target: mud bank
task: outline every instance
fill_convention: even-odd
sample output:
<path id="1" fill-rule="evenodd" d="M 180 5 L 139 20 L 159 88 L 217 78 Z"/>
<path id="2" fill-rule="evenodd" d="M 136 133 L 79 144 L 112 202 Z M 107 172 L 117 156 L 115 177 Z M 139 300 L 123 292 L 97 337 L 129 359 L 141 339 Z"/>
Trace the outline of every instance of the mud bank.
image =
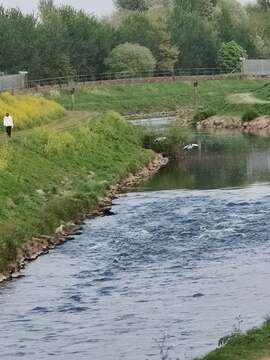
<path id="1" fill-rule="evenodd" d="M 83 224 L 84 220 L 93 218 L 97 216 L 106 216 L 109 212 L 112 205 L 112 201 L 121 195 L 125 193 L 132 187 L 146 180 L 160 170 L 160 168 L 167 165 L 169 160 L 158 153 L 150 162 L 148 165 L 142 168 L 135 174 L 130 174 L 125 178 L 121 180 L 110 188 L 103 198 L 99 200 L 95 207 L 78 220 L 69 222 L 61 225 L 56 229 L 55 233 L 50 236 L 42 236 L 34 237 L 23 245 L 23 247 L 18 252 L 16 260 L 9 264 L 6 271 L 0 274 L 0 283 L 9 280 L 22 276 L 21 271 L 28 263 L 33 261 L 42 255 L 46 254 L 53 249 L 69 240 L 74 240 L 74 236 L 81 234 L 81 225 Z"/>

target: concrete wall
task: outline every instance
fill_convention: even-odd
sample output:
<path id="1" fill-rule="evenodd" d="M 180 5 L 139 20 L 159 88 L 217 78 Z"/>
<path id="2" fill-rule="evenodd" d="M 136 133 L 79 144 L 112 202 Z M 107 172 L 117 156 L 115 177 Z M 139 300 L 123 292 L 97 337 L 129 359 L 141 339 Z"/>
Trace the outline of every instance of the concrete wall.
<path id="1" fill-rule="evenodd" d="M 14 75 L 1 75 L 0 78 L 0 91 L 8 91 L 12 90 L 23 89 L 25 86 L 25 74 L 16 74 Z"/>

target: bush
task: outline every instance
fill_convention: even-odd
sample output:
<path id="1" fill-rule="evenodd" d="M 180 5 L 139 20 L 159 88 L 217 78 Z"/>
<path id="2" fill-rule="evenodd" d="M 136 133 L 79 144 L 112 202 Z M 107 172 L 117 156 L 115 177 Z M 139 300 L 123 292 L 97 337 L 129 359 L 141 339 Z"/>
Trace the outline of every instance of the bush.
<path id="1" fill-rule="evenodd" d="M 215 110 L 209 108 L 207 109 L 199 109 L 195 114 L 193 117 L 192 122 L 192 126 L 195 127 L 196 127 L 197 123 L 202 121 L 212 116 L 216 115 L 216 114 Z"/>
<path id="2" fill-rule="evenodd" d="M 253 120 L 260 116 L 260 114 L 254 109 L 250 109 L 246 111 L 242 116 L 242 122 L 248 122 Z"/>
<path id="3" fill-rule="evenodd" d="M 42 97 L 30 96 L 13 96 L 8 93 L 2 93 L 0 96 L 0 113 L 2 117 L 7 112 L 12 115 L 14 119 L 15 127 L 21 129 L 35 126 L 56 118 L 63 115 L 65 111 L 63 107 L 53 101 L 48 100 Z"/>
<path id="4" fill-rule="evenodd" d="M 156 131 L 148 132 L 145 133 L 143 141 L 144 147 L 148 149 L 151 149 L 158 153 L 163 153 L 163 154 L 172 158 L 176 158 L 182 154 L 182 150 L 185 144 L 193 141 L 193 135 L 191 130 L 181 127 L 174 125 L 168 127 L 167 132 L 158 134 Z M 160 141 L 157 140 L 160 139 Z"/>
<path id="5" fill-rule="evenodd" d="M 120 45 L 113 49 L 110 55 L 106 60 L 106 64 L 108 68 L 111 72 L 127 72 L 131 74 L 131 75 L 135 75 L 141 72 L 149 72 L 149 76 L 154 70 L 156 65 L 156 61 L 150 50 L 148 48 L 141 46 L 137 44 L 126 43 Z"/>
<path id="6" fill-rule="evenodd" d="M 241 70 L 241 58 L 246 58 L 247 56 L 247 52 L 239 45 L 234 41 L 231 41 L 227 43 L 223 43 L 219 51 L 218 52 L 218 61 L 221 67 L 227 72 L 234 72 L 232 71 L 240 72 Z"/>

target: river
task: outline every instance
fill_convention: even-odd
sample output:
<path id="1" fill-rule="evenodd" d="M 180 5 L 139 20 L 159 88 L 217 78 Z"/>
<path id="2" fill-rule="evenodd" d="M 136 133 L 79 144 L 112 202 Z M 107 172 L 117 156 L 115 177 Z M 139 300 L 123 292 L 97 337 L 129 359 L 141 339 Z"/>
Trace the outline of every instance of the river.
<path id="1" fill-rule="evenodd" d="M 1 360 L 47 360 L 53 358 L 59 360 L 142 360 L 161 359 L 158 343 L 166 333 L 165 347 L 170 347 L 170 358 L 190 359 L 203 355 L 217 346 L 218 340 L 240 326 L 242 330 L 261 324 L 270 311 L 269 303 L 270 291 L 269 283 L 270 269 L 270 185 L 270 146 L 258 147 L 251 145 L 248 151 L 236 153 L 229 151 L 212 154 L 206 151 L 187 154 L 185 158 L 171 164 L 152 179 L 125 196 L 115 200 L 111 216 L 97 218 L 86 222 L 83 226 L 83 234 L 27 266 L 21 279 L 0 285 L 0 355 Z"/>

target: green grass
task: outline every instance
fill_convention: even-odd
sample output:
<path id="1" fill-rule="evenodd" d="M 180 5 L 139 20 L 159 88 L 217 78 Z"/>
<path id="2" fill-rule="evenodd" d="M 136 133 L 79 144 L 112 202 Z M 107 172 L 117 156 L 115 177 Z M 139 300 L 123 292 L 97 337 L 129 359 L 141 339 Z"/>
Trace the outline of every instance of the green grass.
<path id="1" fill-rule="evenodd" d="M 71 220 L 95 206 L 97 199 L 103 195 L 109 186 L 147 162 L 154 153 L 142 148 L 142 136 L 139 130 L 129 124 L 117 114 L 111 112 L 91 120 L 76 128 L 60 132 L 55 129 L 47 127 L 30 130 L 23 136 L 18 136 L 0 146 L 0 271 L 6 268 L 8 262 L 14 258 L 18 249 L 34 235 L 49 234 L 55 230 L 61 222 Z"/>
<path id="2" fill-rule="evenodd" d="M 82 90 L 78 90 L 75 96 L 75 110 L 103 112 L 109 110 L 114 110 L 124 115 L 138 113 L 147 113 L 163 111 L 174 111 L 179 107 L 194 107 L 194 91 L 192 82 L 182 82 L 165 82 L 146 84 L 134 84 L 112 85 L 100 86 L 92 88 L 86 88 Z M 228 101 L 227 97 L 232 94 L 243 93 L 253 93 L 253 95 L 265 100 L 270 100 L 270 85 L 269 81 L 250 80 L 211 80 L 199 82 L 198 95 L 199 99 L 198 103 L 200 107 L 213 109 L 218 114 L 242 115 L 249 105 L 245 104 L 233 104 Z M 72 105 L 71 96 L 68 92 L 62 92 L 58 101 L 67 109 L 71 109 Z M 259 113 L 266 114 L 270 114 L 270 104 L 257 104 L 253 106 Z"/>
<path id="3" fill-rule="evenodd" d="M 226 345 L 212 352 L 200 360 L 253 360 L 262 359 L 267 356 L 270 357 L 270 323 L 268 320 L 261 328 L 257 329 L 253 329 L 244 334 L 237 335 L 230 338 Z"/>

